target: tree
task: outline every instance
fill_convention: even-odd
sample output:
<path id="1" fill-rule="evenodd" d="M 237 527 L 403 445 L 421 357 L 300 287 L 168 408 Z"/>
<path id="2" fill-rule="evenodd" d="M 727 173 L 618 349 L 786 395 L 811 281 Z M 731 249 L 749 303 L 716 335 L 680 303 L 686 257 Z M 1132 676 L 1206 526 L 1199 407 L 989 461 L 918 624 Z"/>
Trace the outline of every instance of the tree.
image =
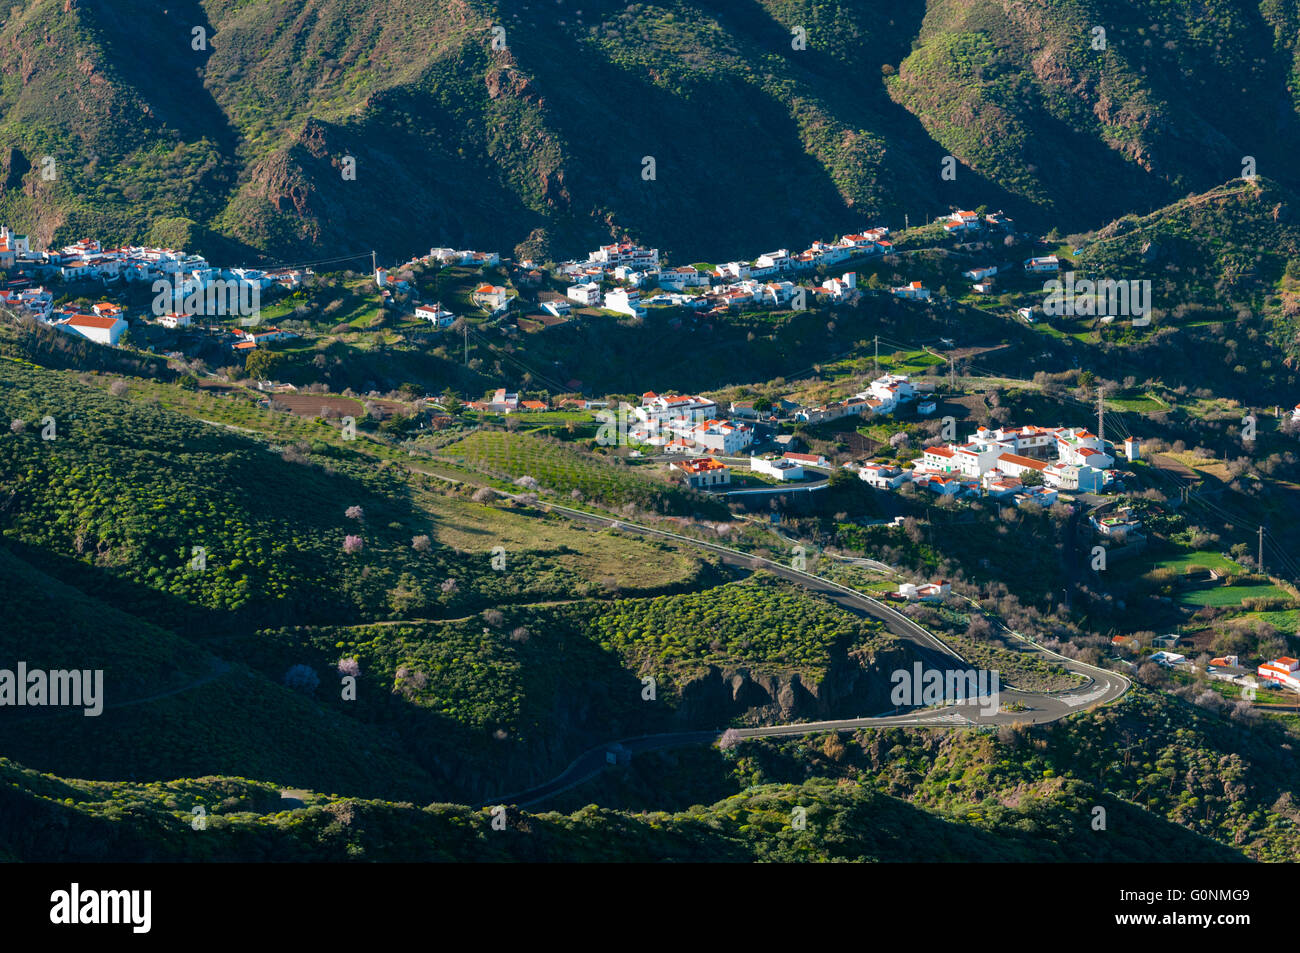
<path id="1" fill-rule="evenodd" d="M 412 547 L 415 551 L 423 553 L 429 551 L 431 547 L 431 541 L 429 536 L 421 534 L 412 538 Z"/>
<path id="2" fill-rule="evenodd" d="M 320 683 L 319 677 L 313 669 L 303 664 L 296 664 L 288 669 L 283 679 L 284 686 L 309 694 L 314 692 Z"/>
<path id="3" fill-rule="evenodd" d="M 1023 485 L 1028 486 L 1040 486 L 1044 485 L 1044 478 L 1041 472 L 1037 470 L 1030 470 L 1023 473 L 1020 478 Z"/>
<path id="4" fill-rule="evenodd" d="M 280 363 L 279 356 L 268 351 L 260 349 L 254 349 L 246 357 L 244 369 L 246 374 L 256 380 L 266 380 L 271 378 L 274 370 Z"/>
<path id="5" fill-rule="evenodd" d="M 177 379 L 177 385 L 182 389 L 191 392 L 197 392 L 199 389 L 199 381 L 193 374 L 186 374 Z M 121 385 L 124 392 L 125 390 L 125 383 L 120 382 L 114 382 L 114 386 Z"/>
<path id="6" fill-rule="evenodd" d="M 849 485 L 855 482 L 857 478 L 853 472 L 840 467 L 832 471 L 829 478 L 829 487 L 836 488 Z"/>

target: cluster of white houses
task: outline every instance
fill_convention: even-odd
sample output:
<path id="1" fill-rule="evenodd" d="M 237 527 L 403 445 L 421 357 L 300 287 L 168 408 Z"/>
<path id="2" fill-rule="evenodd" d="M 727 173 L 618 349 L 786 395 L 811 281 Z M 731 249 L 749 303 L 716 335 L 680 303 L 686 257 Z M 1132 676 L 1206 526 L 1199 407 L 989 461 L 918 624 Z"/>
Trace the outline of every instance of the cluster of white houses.
<path id="1" fill-rule="evenodd" d="M 933 397 L 933 383 L 926 381 L 913 383 L 907 375 L 887 374 L 871 382 L 867 389 L 843 400 L 797 410 L 794 415 L 796 420 L 814 424 L 840 419 L 849 416 L 865 416 L 893 413 L 903 405 L 915 402 L 917 413 L 924 415 L 932 414 L 936 407 Z"/>
<path id="2" fill-rule="evenodd" d="M 35 282 L 57 277 L 67 282 L 133 283 L 167 281 L 168 292 L 158 298 L 169 306 L 158 318 L 159 325 L 172 329 L 192 326 L 193 316 L 188 310 L 180 313 L 173 308 L 193 300 L 220 279 L 233 288 L 260 292 L 275 285 L 290 291 L 300 286 L 305 272 L 298 270 L 267 271 L 248 268 L 216 269 L 202 257 L 170 249 L 144 246 L 103 247 L 99 241 L 87 239 L 59 248 L 33 252 L 27 237 L 14 234 L 7 226 L 0 226 L 0 267 L 19 275 L 0 290 L 0 305 L 57 329 L 106 346 L 117 346 L 128 325 L 119 306 L 106 301 L 93 305 L 88 314 L 69 306 L 55 311 L 52 293 Z M 235 334 L 231 344 L 238 349 L 297 335 L 269 327 Z M 223 300 L 241 300 L 244 296 L 236 292 Z"/>
<path id="3" fill-rule="evenodd" d="M 116 347 L 129 326 L 119 305 L 104 301 L 95 304 L 85 313 L 70 305 L 54 310 L 52 293 L 41 287 L 33 287 L 17 290 L 0 289 L 0 305 L 55 329 L 105 346 Z M 272 342 L 297 338 L 297 333 L 270 326 L 232 329 L 212 328 L 226 336 L 226 342 L 234 352 L 244 352 Z M 188 314 L 171 312 L 157 317 L 157 324 L 170 330 L 194 327 L 194 317 Z"/>
<path id="4" fill-rule="evenodd" d="M 753 455 L 749 456 L 749 467 L 752 472 L 763 474 L 779 482 L 799 481 L 806 477 L 808 468 L 827 468 L 831 466 L 825 458 L 818 455 L 788 452 L 781 454 Z M 685 473 L 685 483 L 699 489 L 714 488 L 731 484 L 731 467 L 711 455 L 671 463 L 669 467 Z"/>
<path id="5" fill-rule="evenodd" d="M 935 445 L 924 448 L 923 457 L 908 470 L 887 462 L 871 462 L 858 467 L 859 478 L 880 489 L 895 489 L 908 482 L 941 495 L 1004 497 L 1018 504 L 1031 500 L 1045 506 L 1055 502 L 1059 491 L 1080 492 L 1100 492 L 1115 481 L 1114 460 L 1104 440 L 1082 428 L 1049 428 L 1029 426 L 1017 428 L 979 429 L 964 443 Z M 1125 455 L 1131 461 L 1139 458 L 1140 443 L 1133 437 L 1125 439 Z"/>
<path id="6" fill-rule="evenodd" d="M 36 279 L 58 277 L 65 281 L 100 281 L 106 285 L 117 282 L 153 282 L 164 278 L 173 284 L 182 296 L 202 290 L 219 278 L 264 290 L 276 285 L 292 290 L 300 286 L 304 271 L 291 269 L 269 271 L 237 267 L 221 269 L 211 266 L 204 257 L 171 249 L 145 246 L 124 246 L 105 249 L 98 240 L 87 239 L 56 249 L 31 251 L 27 237 L 14 235 L 8 227 L 0 225 L 0 267 Z"/>
<path id="7" fill-rule="evenodd" d="M 560 275 L 572 282 L 566 293 L 570 301 L 584 307 L 600 306 L 628 316 L 645 316 L 645 304 L 671 304 L 723 312 L 760 304 L 779 308 L 790 304 L 800 292 L 800 284 L 783 278 L 823 267 L 829 268 L 852 259 L 886 254 L 893 250 L 888 228 L 883 227 L 844 236 L 831 244 L 818 240 L 801 253 L 782 249 L 762 253 L 752 261 L 732 261 L 702 269 L 694 266 L 661 267 L 658 250 L 624 242 L 603 246 L 591 252 L 586 260 L 565 262 L 559 266 Z M 856 273 L 846 272 L 803 291 L 836 303 L 851 299 L 856 291 Z M 625 285 L 602 293 L 601 282 L 610 279 Z M 657 286 L 662 292 L 642 300 L 640 289 Z M 557 315 L 556 307 L 543 305 L 544 310 Z"/>
<path id="8" fill-rule="evenodd" d="M 628 437 L 634 441 L 661 448 L 668 453 L 694 454 L 703 452 L 727 455 L 734 455 L 751 446 L 754 440 L 754 429 L 751 424 L 738 420 L 730 420 L 719 415 L 716 402 L 697 395 L 661 395 L 648 392 L 642 396 L 641 404 L 631 410 L 635 419 L 629 422 Z"/>
<path id="9" fill-rule="evenodd" d="M 116 346 L 128 327 L 120 307 L 108 302 L 101 302 L 92 306 L 88 314 L 70 307 L 54 311 L 52 293 L 41 287 L 20 288 L 0 289 L 0 306 L 63 332 L 103 345 Z"/>

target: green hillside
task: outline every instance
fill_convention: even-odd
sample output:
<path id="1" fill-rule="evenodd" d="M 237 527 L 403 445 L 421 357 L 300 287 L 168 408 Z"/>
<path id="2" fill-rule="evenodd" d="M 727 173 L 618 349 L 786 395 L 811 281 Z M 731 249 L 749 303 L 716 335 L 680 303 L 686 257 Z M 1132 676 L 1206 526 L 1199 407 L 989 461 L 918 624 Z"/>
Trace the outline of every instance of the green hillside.
<path id="1" fill-rule="evenodd" d="M 1162 752 L 1124 755 L 1151 714 L 1135 715 L 1135 707 L 1087 716 L 1057 731 L 1050 750 L 1015 732 L 993 737 L 962 732 L 865 731 L 855 736 L 824 735 L 791 742 L 766 741 L 651 757 L 601 781 L 602 792 L 582 787 L 565 798 L 575 806 L 550 814 L 507 809 L 507 830 L 493 831 L 489 809 L 360 800 L 306 792 L 301 808 L 283 804 L 273 786 L 231 778 L 198 778 L 147 785 L 110 785 L 41 775 L 0 759 L 0 806 L 21 822 L 0 833 L 0 852 L 16 859 L 242 860 L 713 861 L 1163 861 L 1174 851 L 1182 861 L 1295 860 L 1294 808 L 1278 788 L 1295 784 L 1294 768 L 1243 738 L 1245 731 L 1156 705 Z M 713 799 L 682 811 L 582 804 L 584 796 L 598 795 L 606 805 L 631 802 L 651 791 L 660 802 L 671 798 L 675 784 L 712 775 L 723 781 Z M 206 830 L 191 829 L 195 806 L 206 809 Z"/>
<path id="2" fill-rule="evenodd" d="M 1244 156 L 1255 156 L 1260 172 L 1297 184 L 1287 159 L 1297 145 L 1296 97 L 1285 90 L 1295 68 L 1297 15 L 1289 3 L 1216 0 L 1192 13 L 1179 4 L 958 2 L 753 0 L 729 6 L 677 0 L 628 5 L 598 0 L 566 15 L 538 5 L 360 0 L 297 0 L 277 4 L 184 0 L 162 11 L 142 0 L 101 3 L 26 0 L 0 19 L 0 217 L 41 240 L 82 238 L 178 240 L 215 256 L 263 253 L 278 261 L 312 251 L 406 255 L 439 243 L 510 249 L 527 240 L 527 254 L 577 253 L 614 233 L 641 237 L 686 262 L 702 255 L 740 255 L 910 213 L 936 215 L 949 205 L 1003 205 L 1029 222 L 1054 218 L 1075 231 L 1240 175 Z M 960 163 L 955 182 L 938 175 L 945 154 Z M 1106 49 L 1092 49 L 1096 26 L 1106 28 Z M 747 161 L 730 165 L 721 189 L 718 168 L 740 154 Z M 46 155 L 55 159 L 55 177 L 42 178 Z M 344 178 L 345 158 L 355 159 L 356 178 Z"/>

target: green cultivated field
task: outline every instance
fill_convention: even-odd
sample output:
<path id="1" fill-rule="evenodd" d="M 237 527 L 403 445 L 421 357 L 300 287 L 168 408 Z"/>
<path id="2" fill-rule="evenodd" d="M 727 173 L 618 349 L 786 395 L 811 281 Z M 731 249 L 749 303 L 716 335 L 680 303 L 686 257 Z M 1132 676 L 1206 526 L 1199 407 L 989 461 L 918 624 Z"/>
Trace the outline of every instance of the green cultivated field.
<path id="1" fill-rule="evenodd" d="M 1290 594 L 1276 586 L 1269 584 L 1245 584 L 1213 588 L 1185 593 L 1179 597 L 1179 601 L 1186 605 L 1221 607 L 1240 605 L 1245 599 L 1275 599 L 1290 600 Z"/>
<path id="2" fill-rule="evenodd" d="M 1155 561 L 1153 565 L 1154 569 L 1169 569 L 1182 574 L 1193 567 L 1201 567 L 1214 570 L 1222 575 L 1238 574 L 1246 571 L 1238 563 L 1218 552 L 1206 550 L 1198 550 Z"/>
<path id="3" fill-rule="evenodd" d="M 658 478 L 643 472 L 645 465 L 619 465 L 559 442 L 531 435 L 481 430 L 441 449 L 441 454 L 491 474 L 512 479 L 529 476 L 537 480 L 541 486 L 568 497 L 576 490 L 585 500 L 618 506 L 630 503 L 643 508 L 672 513 L 689 513 L 697 510 L 726 512 L 719 504 L 668 481 L 666 477 Z"/>

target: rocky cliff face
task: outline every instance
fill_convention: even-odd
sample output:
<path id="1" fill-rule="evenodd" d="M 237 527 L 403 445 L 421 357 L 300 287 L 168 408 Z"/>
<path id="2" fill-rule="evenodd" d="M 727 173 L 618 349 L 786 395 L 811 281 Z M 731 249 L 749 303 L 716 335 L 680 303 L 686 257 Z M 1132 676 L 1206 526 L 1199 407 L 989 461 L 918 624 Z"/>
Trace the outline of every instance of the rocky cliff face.
<path id="1" fill-rule="evenodd" d="M 675 718 L 682 728 L 721 725 L 738 718 L 755 725 L 777 724 L 794 721 L 865 717 L 891 709 L 889 674 L 899 667 L 910 667 L 915 658 L 908 645 L 901 645 L 866 656 L 842 655 L 834 660 L 820 682 L 811 682 L 796 673 L 754 675 L 748 668 L 722 669 L 712 665 L 707 673 L 685 684 Z"/>
<path id="2" fill-rule="evenodd" d="M 586 692 L 565 692 L 557 729 L 514 751 L 507 764 L 497 767 L 435 761 L 433 773 L 442 774 L 447 788 L 436 796 L 473 800 L 489 798 L 538 784 L 558 774 L 580 753 L 606 740 L 643 733 L 721 728 L 738 719 L 746 724 L 759 725 L 864 717 L 890 711 L 890 672 L 909 666 L 918 659 L 908 643 L 898 643 L 877 652 L 843 652 L 835 656 L 821 681 L 812 682 L 793 672 L 755 674 L 747 667 L 725 668 L 714 666 L 681 685 L 680 695 L 669 710 L 659 709 L 660 718 L 642 723 L 594 724 L 597 706 Z"/>

